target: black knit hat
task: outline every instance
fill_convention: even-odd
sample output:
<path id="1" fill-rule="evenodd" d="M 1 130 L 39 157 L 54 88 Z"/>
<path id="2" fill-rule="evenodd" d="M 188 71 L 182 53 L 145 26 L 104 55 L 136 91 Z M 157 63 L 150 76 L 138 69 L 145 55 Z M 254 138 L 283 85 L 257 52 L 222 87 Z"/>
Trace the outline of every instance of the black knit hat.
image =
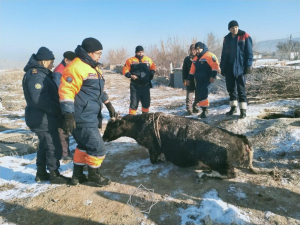
<path id="1" fill-rule="evenodd" d="M 136 53 L 140 51 L 144 51 L 144 48 L 143 47 L 139 45 L 139 46 L 136 47 L 135 52 Z"/>
<path id="2" fill-rule="evenodd" d="M 35 55 L 35 57 L 37 61 L 50 60 L 54 60 L 55 58 L 52 52 L 52 50 L 51 52 L 48 48 L 44 47 L 41 47 Z"/>
<path id="3" fill-rule="evenodd" d="M 235 26 L 239 26 L 237 21 L 233 20 L 229 22 L 228 26 L 228 30 L 231 30 L 229 29 Z"/>
<path id="4" fill-rule="evenodd" d="M 96 39 L 94 38 L 87 38 L 83 40 L 82 45 L 81 45 L 84 50 L 88 53 L 94 52 L 99 50 L 103 50 L 102 44 Z"/>
<path id="5" fill-rule="evenodd" d="M 197 48 L 201 49 L 204 49 L 204 44 L 201 42 L 197 42 L 195 45 L 195 49 L 199 49 Z"/>
<path id="6" fill-rule="evenodd" d="M 63 57 L 69 60 L 74 60 L 72 59 L 76 58 L 76 54 L 74 52 L 70 51 L 66 51 L 63 55 Z"/>

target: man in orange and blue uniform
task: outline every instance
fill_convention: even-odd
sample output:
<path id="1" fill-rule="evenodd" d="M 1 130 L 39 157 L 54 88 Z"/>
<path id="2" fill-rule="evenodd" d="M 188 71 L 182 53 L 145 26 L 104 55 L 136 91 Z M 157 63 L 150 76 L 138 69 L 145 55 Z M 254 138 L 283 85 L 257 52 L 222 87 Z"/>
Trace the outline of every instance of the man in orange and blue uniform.
<path id="1" fill-rule="evenodd" d="M 117 117 L 116 113 L 112 105 L 109 101 L 107 95 L 104 91 L 104 85 L 105 81 L 98 66 L 98 62 L 101 57 L 103 48 L 101 43 L 95 38 L 87 38 L 83 40 L 82 45 L 77 47 L 75 51 L 76 57 L 65 69 L 63 73 L 59 90 L 61 109 L 64 116 L 64 130 L 67 134 L 72 133 L 78 145 L 75 151 L 73 160 L 74 164 L 73 174 L 71 184 L 76 185 L 88 181 L 93 182 L 99 186 L 109 185 L 111 182 L 109 179 L 102 176 L 99 169 L 105 157 L 106 153 L 103 140 L 100 135 L 98 128 L 101 121 L 102 102 L 106 105 L 111 117 Z M 83 167 L 88 164 L 88 179 L 83 173 Z"/>
<path id="2" fill-rule="evenodd" d="M 130 103 L 129 114 L 134 115 L 137 113 L 138 106 L 140 100 L 141 101 L 142 107 L 142 113 L 148 113 L 150 105 L 150 89 L 152 86 L 151 81 L 155 73 L 155 65 L 150 57 L 144 56 L 144 48 L 141 46 L 137 46 L 135 51 L 136 55 L 128 59 L 125 64 L 122 71 L 124 76 L 131 79 L 130 88 Z"/>
<path id="3" fill-rule="evenodd" d="M 213 53 L 209 52 L 207 46 L 201 42 L 197 42 L 195 45 L 196 53 L 197 54 L 194 58 L 193 61 L 188 78 L 189 82 L 194 79 L 196 84 L 197 97 L 198 105 L 202 108 L 202 112 L 199 118 L 206 118 L 208 111 L 209 102 L 208 97 L 210 84 L 214 82 L 216 78 L 219 69 L 219 65 L 217 57 Z"/>

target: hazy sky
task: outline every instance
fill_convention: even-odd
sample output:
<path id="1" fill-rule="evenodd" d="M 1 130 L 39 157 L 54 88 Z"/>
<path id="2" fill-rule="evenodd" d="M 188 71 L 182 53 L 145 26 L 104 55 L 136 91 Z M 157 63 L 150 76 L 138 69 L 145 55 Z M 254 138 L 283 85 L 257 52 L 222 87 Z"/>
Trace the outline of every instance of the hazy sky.
<path id="1" fill-rule="evenodd" d="M 103 54 L 110 48 L 125 47 L 130 54 L 134 54 L 134 48 L 138 45 L 149 46 L 167 38 L 176 36 L 187 43 L 194 37 L 201 41 L 207 33 L 212 32 L 222 39 L 228 32 L 228 21 L 237 20 L 241 29 L 247 32 L 258 41 L 288 37 L 289 34 L 300 37 L 300 0 L 291 1 L 287 0 L 281 1 L 277 0 L 243 1 L 226 0 L 192 1 L 136 1 L 123 1 L 62 0 L 57 1 L 51 0 L 41 0 L 37 1 L 27 0 L 0 0 L 0 59 L 24 61 L 24 65 L 31 55 L 37 51 L 39 47 L 46 46 L 55 53 L 57 65 L 61 59 L 64 51 L 73 50 L 87 37 L 96 37 L 104 46 Z"/>

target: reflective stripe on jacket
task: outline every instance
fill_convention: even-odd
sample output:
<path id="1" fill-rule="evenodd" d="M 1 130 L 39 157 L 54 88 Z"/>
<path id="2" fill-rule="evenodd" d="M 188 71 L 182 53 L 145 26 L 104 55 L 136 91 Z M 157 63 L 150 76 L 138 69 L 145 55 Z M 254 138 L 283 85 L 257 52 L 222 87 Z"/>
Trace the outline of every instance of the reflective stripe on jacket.
<path id="1" fill-rule="evenodd" d="M 108 96 L 104 91 L 104 85 L 105 81 L 102 75 L 101 71 L 97 66 L 93 68 L 93 67 L 86 62 L 91 59 L 83 49 L 81 46 L 78 46 L 75 52 L 78 56 L 79 53 L 81 58 L 77 57 L 66 67 L 63 73 L 59 90 L 60 101 L 61 107 L 63 114 L 68 113 L 74 113 L 74 117 L 77 125 L 84 127 L 93 127 L 98 126 L 98 118 L 101 115 L 102 103 L 108 100 Z M 82 61 L 81 57 L 85 57 L 89 60 Z"/>

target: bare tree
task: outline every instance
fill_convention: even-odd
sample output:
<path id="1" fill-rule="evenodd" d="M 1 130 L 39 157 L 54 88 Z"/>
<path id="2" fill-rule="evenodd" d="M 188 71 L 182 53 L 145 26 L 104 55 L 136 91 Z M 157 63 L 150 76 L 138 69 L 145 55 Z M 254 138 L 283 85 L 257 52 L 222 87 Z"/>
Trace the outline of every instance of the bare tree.
<path id="1" fill-rule="evenodd" d="M 209 32 L 204 40 L 204 42 L 208 48 L 210 52 L 212 52 L 218 57 L 222 56 L 221 55 L 222 47 L 222 41 L 218 38 L 217 37 L 213 32 Z"/>
<path id="2" fill-rule="evenodd" d="M 114 65 L 119 64 L 124 64 L 127 58 L 128 58 L 128 54 L 127 49 L 126 49 L 123 47 L 115 49 L 110 49 L 108 50 L 106 58 L 109 63 Z"/>

